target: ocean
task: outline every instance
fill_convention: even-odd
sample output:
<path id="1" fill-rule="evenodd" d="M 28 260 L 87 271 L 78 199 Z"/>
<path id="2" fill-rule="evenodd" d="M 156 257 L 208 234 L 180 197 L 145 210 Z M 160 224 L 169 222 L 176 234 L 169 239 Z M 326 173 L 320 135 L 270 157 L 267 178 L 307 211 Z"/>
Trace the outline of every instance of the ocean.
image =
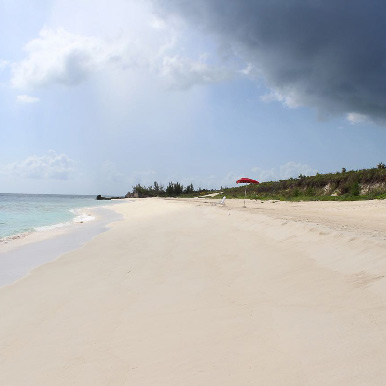
<path id="1" fill-rule="evenodd" d="M 0 242 L 34 232 L 44 231 L 50 229 L 67 225 L 76 222 L 86 222 L 94 219 L 94 217 L 87 213 L 86 208 L 92 208 L 104 206 L 111 204 L 111 201 L 97 201 L 95 196 L 74 195 L 30 194 L 20 194 L 0 193 Z"/>

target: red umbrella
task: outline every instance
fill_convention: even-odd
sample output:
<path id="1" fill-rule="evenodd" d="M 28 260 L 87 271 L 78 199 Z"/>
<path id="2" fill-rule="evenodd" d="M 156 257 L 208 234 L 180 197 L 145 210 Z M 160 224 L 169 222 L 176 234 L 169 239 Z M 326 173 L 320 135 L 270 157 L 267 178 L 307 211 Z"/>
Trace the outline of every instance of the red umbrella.
<path id="1" fill-rule="evenodd" d="M 236 183 L 240 183 L 253 184 L 258 184 L 260 183 L 256 180 L 248 178 L 242 178 L 238 180 L 237 179 Z M 246 193 L 246 185 L 245 187 L 245 194 L 244 203 L 244 207 L 246 207 L 245 203 Z"/>
<path id="2" fill-rule="evenodd" d="M 248 178 L 242 178 L 238 180 L 237 179 L 236 183 L 249 183 L 258 184 L 260 183 L 256 180 Z"/>

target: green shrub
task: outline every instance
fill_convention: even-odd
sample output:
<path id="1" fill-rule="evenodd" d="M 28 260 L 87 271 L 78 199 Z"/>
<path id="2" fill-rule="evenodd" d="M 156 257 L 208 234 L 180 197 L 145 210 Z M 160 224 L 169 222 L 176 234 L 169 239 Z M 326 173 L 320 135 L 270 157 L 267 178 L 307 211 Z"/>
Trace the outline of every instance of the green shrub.
<path id="1" fill-rule="evenodd" d="M 350 194 L 353 196 L 359 196 L 360 194 L 360 190 L 359 183 L 357 182 L 355 182 L 351 185 L 350 190 Z"/>

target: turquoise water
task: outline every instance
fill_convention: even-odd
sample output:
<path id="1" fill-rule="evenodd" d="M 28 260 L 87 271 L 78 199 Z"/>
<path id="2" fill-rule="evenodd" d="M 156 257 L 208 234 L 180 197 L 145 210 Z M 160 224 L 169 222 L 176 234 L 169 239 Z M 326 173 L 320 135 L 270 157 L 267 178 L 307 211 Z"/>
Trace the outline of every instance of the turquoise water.
<path id="1" fill-rule="evenodd" d="M 94 196 L 30 194 L 12 194 L 0 193 L 0 239 L 10 237 L 35 231 L 39 231 L 68 224 L 72 222 L 82 222 L 92 220 L 92 216 L 87 214 L 86 208 L 105 206 L 111 204 L 111 202 L 101 201 L 97 201 Z"/>

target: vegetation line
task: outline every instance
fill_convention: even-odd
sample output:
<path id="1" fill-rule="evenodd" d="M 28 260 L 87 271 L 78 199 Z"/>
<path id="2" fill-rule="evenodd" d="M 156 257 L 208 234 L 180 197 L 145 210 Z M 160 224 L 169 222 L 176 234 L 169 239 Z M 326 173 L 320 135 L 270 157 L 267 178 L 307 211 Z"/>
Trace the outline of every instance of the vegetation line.
<path id="1" fill-rule="evenodd" d="M 246 187 L 247 195 L 247 199 L 272 200 L 285 200 L 298 201 L 305 200 L 309 201 L 316 200 L 352 200 L 375 199 L 386 199 L 386 165 L 381 162 L 374 168 L 348 171 L 343 167 L 341 172 L 322 174 L 317 173 L 315 176 L 308 176 L 300 175 L 296 178 L 291 178 L 284 180 L 264 182 L 257 185 L 251 184 Z M 245 193 L 245 187 L 241 186 L 228 188 L 221 188 L 220 190 L 206 189 L 199 188 L 195 190 L 192 183 L 185 187 L 179 183 L 169 182 L 166 188 L 161 184 L 154 182 L 153 186 L 145 187 L 139 184 L 134 187 L 132 191 L 127 194 L 126 197 L 177 197 L 181 196 L 188 197 L 199 197 L 211 193 L 217 192 L 219 194 L 215 198 L 225 196 L 228 198 L 243 198 Z"/>

